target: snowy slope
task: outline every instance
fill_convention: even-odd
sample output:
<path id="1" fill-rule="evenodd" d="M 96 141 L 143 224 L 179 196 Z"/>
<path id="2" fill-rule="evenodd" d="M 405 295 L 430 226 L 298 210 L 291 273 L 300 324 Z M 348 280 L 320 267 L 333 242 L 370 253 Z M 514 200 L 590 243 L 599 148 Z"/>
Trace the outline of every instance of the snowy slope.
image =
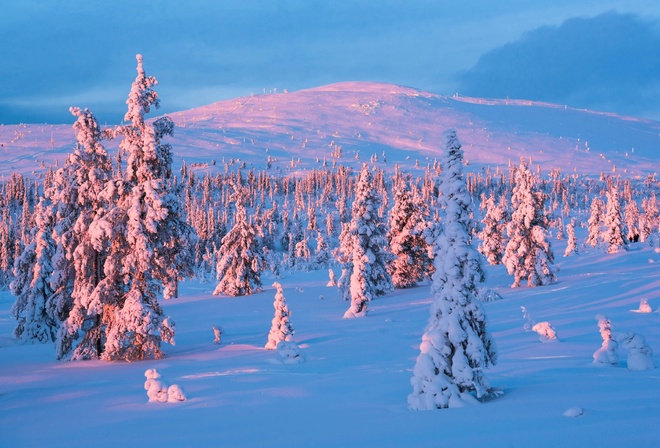
<path id="1" fill-rule="evenodd" d="M 464 146 L 469 171 L 485 166 L 505 166 L 510 162 L 517 164 L 521 157 L 531 158 L 545 170 L 561 168 L 566 172 L 593 174 L 617 172 L 643 176 L 660 168 L 660 122 L 569 108 L 565 106 L 516 100 L 493 100 L 442 96 L 396 85 L 369 83 L 342 83 L 291 93 L 262 94 L 214 103 L 204 107 L 171 114 L 177 125 L 173 143 L 176 169 L 185 162 L 205 171 L 225 170 L 223 161 L 265 167 L 267 155 L 276 160 L 273 165 L 285 172 L 322 166 L 323 161 L 357 165 L 377 155 L 381 164 L 385 153 L 388 168 L 397 163 L 406 168 L 413 168 L 417 160 L 422 168 L 439 155 L 440 134 L 448 128 L 455 128 Z M 28 174 L 57 161 L 62 162 L 73 146 L 74 136 L 70 125 L 0 125 L 0 160 L 3 176 L 14 170 Z M 341 158 L 335 158 L 337 146 L 341 147 Z"/>
<path id="2" fill-rule="evenodd" d="M 399 290 L 372 302 L 370 315 L 362 319 L 341 319 L 348 304 L 340 299 L 337 289 L 325 287 L 326 271 L 288 273 L 281 280 L 298 341 L 308 359 L 302 364 L 283 364 L 275 352 L 263 350 L 272 318 L 274 289 L 268 286 L 263 293 L 236 299 L 212 297 L 213 284 L 186 282 L 182 287 L 182 298 L 164 302 L 165 311 L 177 322 L 177 346 L 166 346 L 167 359 L 135 363 L 57 362 L 51 345 L 14 345 L 10 338 L 14 323 L 9 314 L 12 298 L 4 291 L 0 296 L 0 446 L 68 446 L 87 443 L 102 447 L 124 443 L 130 446 L 353 447 L 451 446 L 586 447 L 654 446 L 660 436 L 658 397 L 659 370 L 628 371 L 623 353 L 619 367 L 599 367 L 592 365 L 592 355 L 602 342 L 594 316 L 605 313 L 612 321 L 614 332 L 635 331 L 645 335 L 660 366 L 660 298 L 659 255 L 643 244 L 633 244 L 630 251 L 608 256 L 596 251 L 557 260 L 561 268 L 559 282 L 547 287 L 509 289 L 511 279 L 501 266 L 487 267 L 487 285 L 496 289 L 505 299 L 485 305 L 491 330 L 499 349 L 499 364 L 486 372 L 492 385 L 504 388 L 504 397 L 466 408 L 421 412 L 408 411 L 406 397 L 411 391 L 410 380 L 422 332 L 428 320 L 430 294 L 428 286 Z M 179 384 L 188 396 L 187 402 L 171 404 L 148 403 L 143 386 L 146 368 L 157 368 L 166 382 Z M 557 331 L 559 342 L 541 343 L 535 333 L 523 331 L 522 305 L 536 321 L 549 321 Z M 648 298 L 654 314 L 632 313 L 643 297 Z M 220 325 L 225 329 L 222 345 L 213 345 L 212 325 Z M 572 419 L 561 414 L 572 407 L 584 408 L 584 415 Z M 556 254 L 563 253 L 565 242 L 553 241 Z"/>

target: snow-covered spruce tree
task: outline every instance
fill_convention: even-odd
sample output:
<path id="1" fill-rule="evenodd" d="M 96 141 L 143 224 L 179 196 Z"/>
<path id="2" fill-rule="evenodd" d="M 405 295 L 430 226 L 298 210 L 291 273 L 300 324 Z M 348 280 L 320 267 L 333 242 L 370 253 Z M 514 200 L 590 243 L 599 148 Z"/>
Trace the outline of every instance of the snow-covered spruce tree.
<path id="1" fill-rule="evenodd" d="M 395 184 L 394 203 L 389 215 L 389 228 L 387 236 L 391 253 L 394 257 L 388 265 L 388 271 L 392 277 L 393 285 L 398 288 L 405 288 L 414 286 L 426 276 L 432 263 L 426 241 L 423 235 L 430 224 L 428 207 L 420 200 L 415 200 L 411 185 L 411 175 L 399 177 Z"/>
<path id="2" fill-rule="evenodd" d="M 604 230 L 602 236 L 607 253 L 616 253 L 622 250 L 628 250 L 628 244 L 624 234 L 618 188 L 613 185 L 607 193 L 607 200 L 606 213 L 604 219 Z"/>
<path id="3" fill-rule="evenodd" d="M 595 248 L 599 244 L 599 240 L 601 233 L 600 227 L 603 220 L 604 209 L 605 207 L 603 202 L 599 197 L 594 197 L 591 204 L 590 212 L 590 216 L 588 220 L 588 236 L 585 244 Z"/>
<path id="4" fill-rule="evenodd" d="M 501 204 L 496 205 L 494 195 L 491 191 L 491 195 L 486 199 L 485 204 L 486 213 L 483 219 L 483 228 L 477 235 L 482 241 L 478 248 L 479 252 L 485 257 L 489 264 L 494 265 L 501 264 L 504 245 L 504 236 L 503 236 L 505 225 L 505 211 Z"/>
<path id="5" fill-rule="evenodd" d="M 129 108 L 123 120 L 129 124 L 119 127 L 117 134 L 123 138 L 119 148 L 127 155 L 127 164 L 123 180 L 118 191 L 117 213 L 110 213 L 113 230 L 105 271 L 120 274 L 118 279 L 113 273 L 106 278 L 114 286 L 120 278 L 125 286 L 125 293 L 119 296 L 119 300 L 107 302 L 104 314 L 106 343 L 102 358 L 106 360 L 120 359 L 133 360 L 148 358 L 161 358 L 163 354 L 160 347 L 162 342 L 174 343 L 173 322 L 165 316 L 157 301 L 163 290 L 163 285 L 170 287 L 182 275 L 192 275 L 188 253 L 194 243 L 190 238 L 192 232 L 182 217 L 178 197 L 170 188 L 173 177 L 171 167 L 172 162 L 171 145 L 162 142 L 162 138 L 173 135 L 174 122 L 167 116 L 157 119 L 152 123 L 145 123 L 145 117 L 152 107 L 159 108 L 158 94 L 152 88 L 159 83 L 153 76 L 146 76 L 142 63 L 142 55 L 137 55 L 137 75 L 126 102 Z"/>
<path id="6" fill-rule="evenodd" d="M 262 290 L 261 276 L 265 262 L 259 246 L 255 228 L 248 220 L 245 208 L 247 190 L 239 185 L 234 185 L 235 190 L 231 198 L 237 208 L 234 218 L 234 225 L 222 240 L 222 244 L 218 252 L 216 269 L 219 282 L 214 291 L 214 295 L 226 294 L 232 296 L 248 295 Z"/>
<path id="7" fill-rule="evenodd" d="M 432 291 L 434 295 L 429 323 L 423 337 L 412 380 L 413 393 L 408 396 L 408 403 L 411 409 L 422 410 L 456 407 L 473 400 L 472 392 L 479 398 L 489 393 L 489 386 L 482 370 L 496 362 L 495 346 L 487 330 L 485 313 L 481 305 L 476 299 L 476 286 L 483 278 L 481 256 L 472 245 L 471 238 L 474 223 L 471 218 L 471 202 L 463 174 L 463 153 L 455 131 L 445 131 L 439 202 L 445 210 L 444 229 L 435 242 L 436 252 Z"/>
<path id="8" fill-rule="evenodd" d="M 566 225 L 566 230 L 568 237 L 567 246 L 564 253 L 564 257 L 568 256 L 573 253 L 577 255 L 578 253 L 577 240 L 575 234 L 575 226 L 574 221 Z"/>
<path id="9" fill-rule="evenodd" d="M 626 237 L 629 242 L 635 242 L 639 241 L 640 237 L 640 231 L 639 227 L 640 217 L 639 209 L 635 200 L 630 199 L 626 205 L 624 211 L 624 218 L 626 229 Z"/>
<path id="10" fill-rule="evenodd" d="M 380 199 L 368 166 L 364 164 L 359 174 L 355 189 L 355 199 L 352 206 L 352 218 L 342 235 L 341 245 L 339 249 L 344 259 L 349 261 L 345 264 L 345 268 L 350 270 L 350 289 L 351 305 L 344 315 L 344 318 L 348 318 L 365 316 L 367 312 L 367 304 L 375 297 L 385 294 L 393 289 L 392 280 L 386 266 L 392 256 L 387 250 L 386 232 L 385 224 L 378 215 Z"/>
<path id="11" fill-rule="evenodd" d="M 51 318 L 46 311 L 46 304 L 53 292 L 50 286 L 50 279 L 53 270 L 51 262 L 55 248 L 55 243 L 52 237 L 53 221 L 52 210 L 45 199 L 41 198 L 34 211 L 35 227 L 32 231 L 34 235 L 31 243 L 26 246 L 22 254 L 16 261 L 14 268 L 15 280 L 10 284 L 11 292 L 17 297 L 11 311 L 18 323 L 13 334 L 19 339 L 26 342 L 32 341 L 44 343 L 54 341 L 57 327 L 59 322 Z"/>
<path id="12" fill-rule="evenodd" d="M 290 313 L 284 295 L 282 285 L 276 281 L 273 285 L 276 289 L 275 299 L 273 305 L 275 309 L 275 313 L 272 322 L 271 329 L 268 336 L 268 340 L 265 346 L 266 350 L 275 350 L 279 342 L 284 341 L 291 341 L 294 333 L 293 327 L 289 320 Z"/>
<path id="13" fill-rule="evenodd" d="M 71 326 L 74 332 L 91 324 L 90 331 L 86 331 L 83 343 L 92 332 L 96 347 L 92 343 L 77 344 L 71 355 L 72 359 L 100 357 L 105 360 L 138 360 L 146 358 L 159 358 L 163 356 L 160 346 L 163 341 L 173 343 L 173 323 L 165 317 L 157 301 L 164 284 L 171 280 L 171 273 L 164 268 L 171 258 L 165 256 L 169 248 L 184 249 L 178 230 L 187 226 L 178 214 L 178 197 L 167 190 L 171 178 L 171 147 L 161 142 L 162 138 L 172 134 L 173 122 L 166 116 L 147 125 L 143 116 L 150 111 L 151 106 L 158 107 L 158 94 L 151 88 L 158 83 L 153 77 L 147 77 L 142 66 L 142 57 L 138 55 L 137 76 L 127 100 L 128 110 L 124 118 L 128 124 L 117 128 L 115 135 L 123 138 L 119 151 L 127 155 L 127 168 L 123 171 L 117 170 L 117 178 L 107 183 L 101 195 L 109 208 L 95 215 L 89 226 L 91 234 L 91 245 L 95 250 L 103 251 L 103 276 L 89 295 L 94 307 L 74 307 L 69 317 L 82 325 L 78 328 Z"/>
<path id="14" fill-rule="evenodd" d="M 522 279 L 526 279 L 528 286 L 538 286 L 552 283 L 556 278 L 556 269 L 553 265 L 554 258 L 550 244 L 546 239 L 547 227 L 547 219 L 543 214 L 543 204 L 545 196 L 536 186 L 535 176 L 529 171 L 526 161 L 522 160 L 514 175 L 514 184 L 511 201 L 512 211 L 511 220 L 507 225 L 508 240 L 502 261 L 510 275 L 514 277 L 513 287 L 519 287 Z"/>
<path id="15" fill-rule="evenodd" d="M 103 191 L 112 177 L 112 167 L 110 159 L 101 141 L 109 135 L 101 130 L 95 117 L 88 109 L 70 108 L 71 113 L 77 118 L 73 126 L 77 140 L 76 146 L 63 167 L 56 172 L 50 192 L 56 211 L 55 235 L 58 243 L 54 259 L 54 270 L 51 282 L 54 293 L 48 305 L 49 313 L 62 321 L 56 340 L 56 354 L 59 359 L 69 356 L 73 359 L 94 359 L 99 357 L 102 350 L 102 320 L 103 300 L 107 299 L 97 287 L 104 277 L 105 245 L 98 239 L 101 233 L 95 231 L 97 222 L 108 210 L 108 201 L 104 199 Z"/>

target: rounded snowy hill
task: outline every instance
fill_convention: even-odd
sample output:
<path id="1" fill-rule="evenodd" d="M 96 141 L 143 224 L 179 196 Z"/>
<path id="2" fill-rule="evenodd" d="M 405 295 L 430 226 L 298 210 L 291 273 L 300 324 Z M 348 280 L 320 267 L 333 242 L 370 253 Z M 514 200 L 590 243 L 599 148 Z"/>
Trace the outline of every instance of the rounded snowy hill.
<path id="1" fill-rule="evenodd" d="M 464 148 L 469 170 L 515 164 L 524 156 L 545 170 L 560 167 L 563 171 L 597 175 L 601 172 L 640 176 L 656 172 L 660 164 L 660 122 L 605 113 L 573 109 L 567 106 L 518 100 L 495 100 L 439 95 L 410 88 L 387 84 L 354 82 L 335 84 L 303 91 L 254 95 L 218 102 L 194 109 L 170 114 L 177 126 L 172 140 L 176 169 L 184 162 L 195 169 L 212 172 L 226 169 L 224 164 L 262 168 L 270 161 L 272 167 L 287 172 L 313 168 L 335 163 L 356 166 L 366 161 L 376 161 L 385 168 L 392 168 L 398 163 L 403 169 L 424 168 L 440 154 L 440 135 L 448 128 L 455 128 Z M 14 171 L 26 173 L 40 170 L 57 160 L 61 163 L 73 146 L 74 135 L 70 125 L 0 125 L 0 158 L 4 174 Z M 113 149 L 117 142 L 106 145 Z"/>

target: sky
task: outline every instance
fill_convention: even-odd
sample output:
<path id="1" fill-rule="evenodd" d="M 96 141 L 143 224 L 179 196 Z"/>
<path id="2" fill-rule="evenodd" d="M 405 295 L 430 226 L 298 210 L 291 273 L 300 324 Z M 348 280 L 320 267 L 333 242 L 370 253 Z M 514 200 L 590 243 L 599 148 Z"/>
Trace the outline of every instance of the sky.
<path id="1" fill-rule="evenodd" d="M 344 81 L 372 81 L 398 84 L 442 94 L 539 100 L 660 120 L 660 3 L 656 0 L 617 1 L 601 0 L 505 1 L 477 0 L 453 1 L 437 0 L 397 1 L 237 0 L 147 1 L 0 0 L 0 123 L 71 123 L 70 106 L 89 107 L 103 123 L 119 123 L 125 111 L 125 100 L 135 75 L 135 53 L 143 54 L 146 73 L 158 77 L 162 113 L 184 110 L 231 98 L 274 91 L 293 91 Z"/>

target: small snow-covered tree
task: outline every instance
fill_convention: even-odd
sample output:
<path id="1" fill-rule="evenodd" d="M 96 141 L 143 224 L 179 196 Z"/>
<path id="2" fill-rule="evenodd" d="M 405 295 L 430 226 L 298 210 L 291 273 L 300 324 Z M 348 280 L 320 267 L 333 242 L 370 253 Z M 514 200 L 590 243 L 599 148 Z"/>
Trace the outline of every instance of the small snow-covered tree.
<path id="1" fill-rule="evenodd" d="M 607 203 L 606 212 L 604 220 L 604 225 L 605 229 L 602 235 L 604 244 L 605 244 L 607 253 L 616 253 L 622 250 L 628 250 L 628 244 L 625 238 L 624 234 L 618 190 L 617 186 L 612 186 L 607 194 Z"/>
<path id="2" fill-rule="evenodd" d="M 349 290 L 351 301 L 351 305 L 344 315 L 345 318 L 365 316 L 367 312 L 367 305 L 373 298 L 384 294 L 393 288 L 391 277 L 386 266 L 392 256 L 388 251 L 386 237 L 385 224 L 378 215 L 380 198 L 375 188 L 372 175 L 368 167 L 365 163 L 359 174 L 355 189 L 355 199 L 352 206 L 352 218 L 349 224 L 343 228 L 340 247 L 341 259 L 345 260 L 344 269 L 350 269 L 350 285 Z M 345 284 L 340 280 L 340 287 Z"/>
<path id="3" fill-rule="evenodd" d="M 484 279 L 480 255 L 473 247 L 471 241 L 473 222 L 471 218 L 471 202 L 463 175 L 463 153 L 454 130 L 445 132 L 440 190 L 442 194 L 439 199 L 446 212 L 443 231 L 435 242 L 436 252 L 435 263 L 436 271 L 433 277 L 432 291 L 434 295 L 429 323 L 423 336 L 412 379 L 413 393 L 408 396 L 408 405 L 415 410 L 423 410 L 461 406 L 464 402 L 473 400 L 471 392 L 479 398 L 489 393 L 489 386 L 482 370 L 496 362 L 495 346 L 486 327 L 486 314 L 476 298 L 476 285 Z"/>
<path id="4" fill-rule="evenodd" d="M 514 277 L 513 287 L 519 287 L 522 279 L 526 279 L 528 286 L 538 286 L 552 283 L 556 278 L 556 269 L 553 265 L 554 258 L 549 241 L 546 240 L 547 226 L 547 219 L 543 214 L 543 206 L 545 195 L 537 188 L 535 178 L 522 158 L 521 162 L 514 174 L 514 186 L 511 201 L 513 212 L 511 216 L 511 220 L 507 225 L 507 233 L 509 238 L 502 261 L 510 275 Z"/>
<path id="5" fill-rule="evenodd" d="M 281 341 L 291 341 L 294 333 L 293 327 L 289 320 L 290 312 L 287 305 L 281 284 L 277 282 L 273 283 L 273 285 L 276 289 L 275 299 L 273 305 L 275 309 L 275 313 L 272 321 L 272 325 L 268 337 L 268 341 L 264 347 L 268 350 L 275 350 Z"/>
<path id="6" fill-rule="evenodd" d="M 481 239 L 482 243 L 478 247 L 479 251 L 491 265 L 496 265 L 501 264 L 504 244 L 505 211 L 501 204 L 496 205 L 493 193 L 487 198 L 485 203 L 486 213 L 483 220 L 483 229 L 476 235 Z"/>
<path id="7" fill-rule="evenodd" d="M 640 232 L 639 228 L 640 216 L 639 209 L 636 202 L 633 200 L 627 201 L 624 211 L 624 218 L 626 229 L 626 236 L 627 240 L 631 242 L 635 242 L 639 241 L 640 237 Z"/>
<path id="8" fill-rule="evenodd" d="M 593 354 L 594 363 L 600 365 L 617 365 L 618 363 L 617 349 L 618 345 L 612 336 L 611 324 L 608 318 L 602 315 L 595 316 L 596 317 L 603 342 L 601 347 Z"/>
<path id="9" fill-rule="evenodd" d="M 564 257 L 568 256 L 573 253 L 578 254 L 577 240 L 575 234 L 575 226 L 574 221 L 566 225 L 566 230 L 568 237 L 567 246 L 564 253 Z"/>
<path id="10" fill-rule="evenodd" d="M 594 197 L 591 204 L 590 212 L 590 216 L 588 220 L 588 236 L 585 244 L 595 248 L 599 244 L 599 240 L 601 233 L 600 226 L 603 221 L 603 217 L 605 205 L 601 199 L 597 197 Z"/>
<path id="11" fill-rule="evenodd" d="M 222 244 L 219 250 L 216 270 L 219 282 L 214 291 L 214 295 L 227 294 L 231 296 L 237 296 L 248 295 L 261 290 L 261 274 L 264 264 L 264 258 L 258 245 L 256 231 L 253 226 L 248 220 L 244 204 L 247 194 L 242 186 L 236 185 L 232 198 L 236 206 L 236 212 L 234 218 L 234 225 L 222 240 Z"/>

